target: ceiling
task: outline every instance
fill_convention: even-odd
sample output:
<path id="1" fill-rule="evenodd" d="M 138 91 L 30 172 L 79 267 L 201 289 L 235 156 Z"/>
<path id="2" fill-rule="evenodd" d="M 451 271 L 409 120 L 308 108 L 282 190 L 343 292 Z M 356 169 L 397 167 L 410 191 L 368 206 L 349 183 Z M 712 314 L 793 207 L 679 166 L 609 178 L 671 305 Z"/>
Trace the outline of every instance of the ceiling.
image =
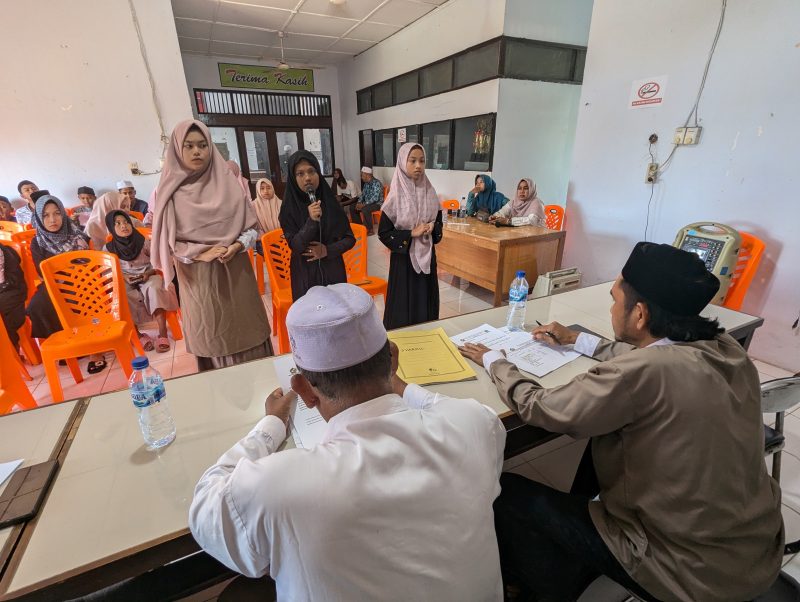
<path id="1" fill-rule="evenodd" d="M 327 0 L 172 0 L 172 4 L 181 51 L 188 54 L 219 55 L 276 63 L 281 59 L 278 31 L 284 31 L 285 58 L 290 65 L 335 64 L 364 51 L 435 9 L 448 0 L 349 0 L 338 6 Z"/>

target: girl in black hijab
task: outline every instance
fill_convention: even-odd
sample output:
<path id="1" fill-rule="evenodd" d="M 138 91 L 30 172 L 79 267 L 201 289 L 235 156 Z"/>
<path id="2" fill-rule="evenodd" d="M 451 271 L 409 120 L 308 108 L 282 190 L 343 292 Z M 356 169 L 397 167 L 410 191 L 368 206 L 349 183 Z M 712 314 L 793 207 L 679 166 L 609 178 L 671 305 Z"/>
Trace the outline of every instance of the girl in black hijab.
<path id="1" fill-rule="evenodd" d="M 356 244 L 345 213 L 337 201 L 331 188 L 321 176 L 317 158 L 310 151 L 300 150 L 289 157 L 287 185 L 279 219 L 284 236 L 292 251 L 291 266 L 291 281 L 293 301 L 301 297 L 313 286 L 325 286 L 348 281 L 342 255 Z"/>

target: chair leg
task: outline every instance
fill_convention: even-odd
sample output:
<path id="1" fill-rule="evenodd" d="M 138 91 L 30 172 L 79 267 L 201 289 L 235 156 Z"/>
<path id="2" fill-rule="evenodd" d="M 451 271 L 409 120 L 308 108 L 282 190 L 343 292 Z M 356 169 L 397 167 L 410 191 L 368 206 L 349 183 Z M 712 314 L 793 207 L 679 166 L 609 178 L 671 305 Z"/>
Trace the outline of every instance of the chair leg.
<path id="1" fill-rule="evenodd" d="M 132 362 L 134 358 L 134 355 L 129 345 L 122 344 L 114 349 L 118 360 L 127 378 L 131 376 L 133 371 L 132 366 Z"/>
<path id="2" fill-rule="evenodd" d="M 146 353 L 139 338 L 136 333 L 136 330 L 132 328 L 131 331 L 130 340 L 132 344 L 138 355 L 142 356 L 146 356 Z"/>
<path id="3" fill-rule="evenodd" d="M 182 329 L 178 317 L 177 312 L 173 311 L 167 311 L 166 314 L 166 320 L 172 335 L 173 340 L 177 341 L 183 339 Z"/>
<path id="4" fill-rule="evenodd" d="M 54 402 L 60 402 L 64 400 L 63 391 L 60 381 L 57 360 L 56 358 L 43 357 L 43 363 L 45 368 L 45 372 L 52 397 Z"/>
<path id="5" fill-rule="evenodd" d="M 20 373 L 23 379 L 29 382 L 33 380 L 32 376 L 30 375 L 21 358 L 18 354 L 15 359 L 16 359 Z"/>
<path id="6" fill-rule="evenodd" d="M 36 343 L 30 335 L 30 330 L 29 321 L 28 318 L 18 331 L 20 346 L 28 362 L 34 365 L 39 365 L 41 362 L 41 355 L 38 347 Z"/>
<path id="7" fill-rule="evenodd" d="M 71 374 L 76 383 L 80 383 L 84 381 L 77 359 L 73 358 L 66 359 L 66 361 Z"/>
<path id="8" fill-rule="evenodd" d="M 256 276 L 259 293 L 261 295 L 265 295 L 264 265 L 262 256 L 256 253 L 255 258 Z"/>

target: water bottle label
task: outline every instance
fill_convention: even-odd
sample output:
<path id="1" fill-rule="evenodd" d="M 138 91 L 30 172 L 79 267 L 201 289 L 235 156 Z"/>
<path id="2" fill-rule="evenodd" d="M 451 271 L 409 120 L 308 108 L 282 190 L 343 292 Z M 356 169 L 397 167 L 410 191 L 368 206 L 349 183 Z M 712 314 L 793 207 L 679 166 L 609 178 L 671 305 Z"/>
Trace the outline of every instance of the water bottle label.
<path id="1" fill-rule="evenodd" d="M 144 408 L 154 404 L 164 399 L 166 395 L 165 390 L 165 385 L 162 383 L 155 388 L 138 391 L 131 391 L 131 394 L 134 405 L 139 408 Z"/>
<path id="2" fill-rule="evenodd" d="M 527 294 L 527 290 L 517 289 L 511 289 L 509 295 L 509 300 L 512 302 L 520 302 L 526 300 Z"/>

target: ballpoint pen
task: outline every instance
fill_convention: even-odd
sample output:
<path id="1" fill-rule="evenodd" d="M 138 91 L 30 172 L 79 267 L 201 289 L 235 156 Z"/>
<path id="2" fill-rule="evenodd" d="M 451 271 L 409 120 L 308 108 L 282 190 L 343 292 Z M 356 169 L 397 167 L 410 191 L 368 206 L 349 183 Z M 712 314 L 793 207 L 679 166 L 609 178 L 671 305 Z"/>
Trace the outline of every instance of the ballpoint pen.
<path id="1" fill-rule="evenodd" d="M 554 340 L 557 345 L 561 345 L 560 341 L 557 336 L 550 331 L 548 330 L 544 332 L 546 333 L 545 334 Z M 535 320 L 536 322 L 539 326 L 543 326 L 543 324 L 537 320 Z"/>

